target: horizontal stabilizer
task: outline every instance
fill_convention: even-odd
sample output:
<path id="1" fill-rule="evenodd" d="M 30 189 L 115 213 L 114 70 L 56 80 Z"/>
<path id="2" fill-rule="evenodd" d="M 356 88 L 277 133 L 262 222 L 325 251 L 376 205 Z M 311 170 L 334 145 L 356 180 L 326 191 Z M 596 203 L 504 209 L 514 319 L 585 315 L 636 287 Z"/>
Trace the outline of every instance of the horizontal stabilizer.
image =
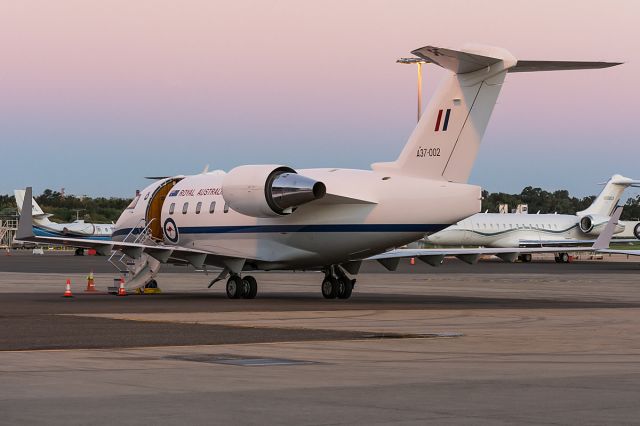
<path id="1" fill-rule="evenodd" d="M 530 72 L 547 71 L 570 70 L 598 69 L 616 66 L 622 64 L 622 62 L 595 62 L 573 61 L 547 61 L 525 60 L 518 60 L 517 64 L 513 67 L 509 69 L 509 72 Z"/>
<path id="2" fill-rule="evenodd" d="M 410 52 L 428 62 L 433 63 L 449 70 L 457 74 L 463 74 L 473 72 L 488 67 L 501 61 L 503 58 L 498 58 L 460 51 L 430 46 L 426 46 Z"/>

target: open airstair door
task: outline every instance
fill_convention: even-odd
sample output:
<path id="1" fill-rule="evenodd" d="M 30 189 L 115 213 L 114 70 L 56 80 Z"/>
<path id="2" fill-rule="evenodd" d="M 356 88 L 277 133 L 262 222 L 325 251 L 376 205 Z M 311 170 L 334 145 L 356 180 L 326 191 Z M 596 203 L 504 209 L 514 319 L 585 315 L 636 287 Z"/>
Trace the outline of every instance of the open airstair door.
<path id="1" fill-rule="evenodd" d="M 153 239 L 160 241 L 164 239 L 161 223 L 161 213 L 164 202 L 170 191 L 182 178 L 172 178 L 167 180 L 158 186 L 151 196 L 147 206 L 145 218 L 148 228 Z"/>

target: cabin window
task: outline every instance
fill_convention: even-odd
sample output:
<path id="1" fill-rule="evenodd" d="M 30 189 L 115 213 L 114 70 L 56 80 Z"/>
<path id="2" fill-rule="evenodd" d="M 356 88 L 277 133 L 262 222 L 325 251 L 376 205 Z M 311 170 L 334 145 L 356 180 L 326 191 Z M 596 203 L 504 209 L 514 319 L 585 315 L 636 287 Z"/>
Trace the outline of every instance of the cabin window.
<path id="1" fill-rule="evenodd" d="M 195 214 L 196 212 L 196 214 L 200 214 L 202 205 L 202 202 L 198 202 L 196 206 Z"/>
<path id="2" fill-rule="evenodd" d="M 223 211 L 224 213 L 228 213 L 229 211 L 229 206 L 226 202 L 224 205 Z"/>
<path id="3" fill-rule="evenodd" d="M 216 204 L 216 201 L 212 201 L 210 204 L 209 211 L 210 214 L 214 213 Z"/>
<path id="4" fill-rule="evenodd" d="M 186 214 L 188 210 L 189 203 L 187 202 L 186 201 L 183 205 L 182 212 L 182 214 Z"/>
<path id="5" fill-rule="evenodd" d="M 169 212 L 170 215 L 173 215 L 175 210 L 175 203 L 171 203 L 170 205 Z"/>

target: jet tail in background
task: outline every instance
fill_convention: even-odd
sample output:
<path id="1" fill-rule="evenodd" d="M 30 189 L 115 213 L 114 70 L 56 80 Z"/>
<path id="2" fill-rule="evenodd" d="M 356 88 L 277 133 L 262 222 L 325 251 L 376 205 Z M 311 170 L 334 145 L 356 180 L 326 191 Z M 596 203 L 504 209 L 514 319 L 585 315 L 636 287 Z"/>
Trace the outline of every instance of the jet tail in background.
<path id="1" fill-rule="evenodd" d="M 457 50 L 427 46 L 411 52 L 428 63 L 432 63 L 447 69 L 453 73 L 441 85 L 431 99 L 410 138 L 396 161 L 372 164 L 373 170 L 453 182 L 467 182 L 476 158 L 480 143 L 487 126 L 507 72 L 525 72 L 603 68 L 620 64 L 607 62 L 545 61 L 519 61 L 509 52 L 501 48 L 486 46 L 470 46 Z"/>
<path id="2" fill-rule="evenodd" d="M 612 214 L 620 199 L 624 191 L 628 187 L 640 187 L 640 180 L 634 180 L 617 174 L 612 176 L 610 180 L 606 183 L 604 188 L 591 205 L 586 209 L 576 213 L 579 216 L 591 215 L 608 216 Z"/>
<path id="3" fill-rule="evenodd" d="M 44 212 L 34 199 L 32 197 L 32 217 L 41 221 L 46 220 L 44 221 L 49 221 L 48 218 L 53 215 L 45 213 Z M 14 190 L 14 194 L 16 202 L 18 209 L 18 214 L 21 214 L 25 198 L 26 190 Z"/>

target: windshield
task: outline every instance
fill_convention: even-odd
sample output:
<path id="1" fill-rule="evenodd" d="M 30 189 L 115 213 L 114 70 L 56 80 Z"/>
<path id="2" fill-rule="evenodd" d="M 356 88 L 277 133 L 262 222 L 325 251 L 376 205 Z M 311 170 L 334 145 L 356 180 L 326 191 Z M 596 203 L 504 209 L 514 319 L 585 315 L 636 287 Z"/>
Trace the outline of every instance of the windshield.
<path id="1" fill-rule="evenodd" d="M 139 200 L 140 196 L 138 193 L 136 196 L 127 207 L 126 209 L 128 210 L 130 209 L 134 209 L 137 204 L 138 200 Z"/>

